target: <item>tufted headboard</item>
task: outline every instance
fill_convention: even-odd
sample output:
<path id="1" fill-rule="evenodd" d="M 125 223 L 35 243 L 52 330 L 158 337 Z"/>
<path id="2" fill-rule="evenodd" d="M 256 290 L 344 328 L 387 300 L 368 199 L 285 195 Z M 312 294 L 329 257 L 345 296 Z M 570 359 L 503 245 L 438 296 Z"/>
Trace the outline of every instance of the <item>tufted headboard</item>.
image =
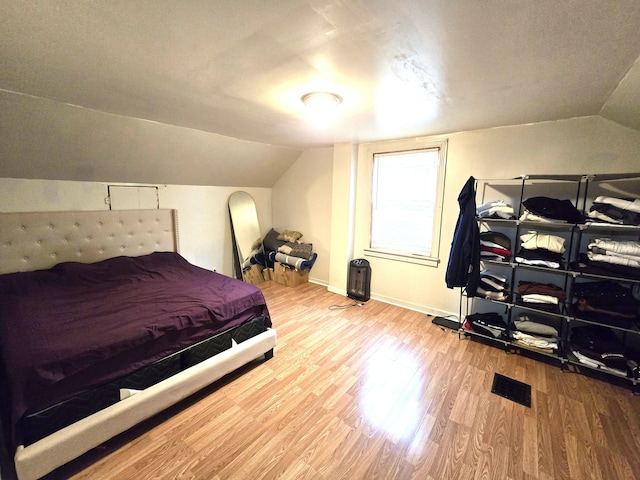
<path id="1" fill-rule="evenodd" d="M 154 210 L 85 211 L 0 213 L 0 274 L 49 268 L 61 262 L 72 261 L 90 263 L 118 256 L 139 256 L 158 251 L 178 251 L 177 210 Z"/>

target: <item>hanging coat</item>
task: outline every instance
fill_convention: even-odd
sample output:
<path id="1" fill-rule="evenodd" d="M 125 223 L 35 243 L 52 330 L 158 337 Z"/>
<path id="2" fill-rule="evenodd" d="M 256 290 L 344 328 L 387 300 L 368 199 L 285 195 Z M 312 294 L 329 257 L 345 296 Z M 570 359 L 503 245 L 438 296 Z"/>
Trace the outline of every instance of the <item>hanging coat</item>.
<path id="1" fill-rule="evenodd" d="M 471 295 L 475 293 L 480 280 L 480 249 L 479 228 L 476 220 L 475 183 L 475 178 L 471 175 L 462 189 L 458 197 L 458 201 L 460 210 L 453 237 L 449 259 L 445 277 L 447 288 L 466 287 L 466 291 Z"/>

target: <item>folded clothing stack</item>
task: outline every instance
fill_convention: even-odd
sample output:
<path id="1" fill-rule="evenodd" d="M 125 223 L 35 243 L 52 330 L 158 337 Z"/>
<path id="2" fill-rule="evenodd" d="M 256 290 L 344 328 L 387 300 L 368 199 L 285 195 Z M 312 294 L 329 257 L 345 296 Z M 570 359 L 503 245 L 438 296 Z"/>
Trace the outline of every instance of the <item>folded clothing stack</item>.
<path id="1" fill-rule="evenodd" d="M 611 328 L 597 325 L 584 325 L 586 326 L 573 327 L 571 331 L 570 344 L 571 351 L 575 355 L 579 362 L 591 367 L 603 370 L 622 376 L 627 376 L 627 360 L 622 343 Z"/>
<path id="2" fill-rule="evenodd" d="M 598 275 L 603 275 L 614 276 L 633 279 L 640 279 L 640 269 L 637 265 L 637 262 L 622 261 L 627 264 L 613 263 L 620 261 L 613 255 L 600 254 L 590 249 L 588 253 L 579 253 L 577 259 L 570 264 L 571 269 L 576 271 Z M 610 240 L 604 239 L 595 239 L 597 240 L 611 242 Z M 613 243 L 621 244 L 626 242 L 615 242 Z"/>
<path id="3" fill-rule="evenodd" d="M 513 320 L 513 324 L 510 327 L 510 335 L 513 340 L 514 344 L 533 349 L 546 353 L 554 353 L 558 351 L 559 345 L 559 331 L 547 321 L 544 317 L 523 313 Z"/>
<path id="4" fill-rule="evenodd" d="M 298 270 L 310 270 L 317 258 L 317 254 L 313 252 L 313 245 L 309 243 L 300 242 L 300 238 L 304 235 L 297 231 L 285 230 L 281 233 L 273 229 L 264 237 L 263 243 L 265 252 L 266 266 L 271 269 L 276 262 Z"/>
<path id="5" fill-rule="evenodd" d="M 487 313 L 475 313 L 466 316 L 464 326 L 467 329 L 483 335 L 495 338 L 507 339 L 507 324 L 501 315 L 495 312 L 489 312 Z"/>
<path id="6" fill-rule="evenodd" d="M 481 260 L 488 260 L 508 262 L 512 255 L 511 246 L 511 241 L 508 236 L 500 232 L 494 231 L 486 231 L 480 233 L 480 252 Z"/>
<path id="7" fill-rule="evenodd" d="M 498 301 L 503 301 L 507 300 L 509 293 L 509 287 L 507 278 L 495 272 L 485 269 L 480 272 L 480 281 L 476 291 L 476 296 L 490 299 Z"/>
<path id="8" fill-rule="evenodd" d="M 566 293 L 560 286 L 550 283 L 545 284 L 543 283 L 528 281 L 519 281 L 517 290 L 520 297 L 519 304 L 533 308 L 549 312 L 560 313 L 562 305 L 566 299 Z"/>
<path id="9" fill-rule="evenodd" d="M 630 288 L 613 281 L 604 280 L 595 282 L 575 283 L 573 295 L 575 299 L 573 305 L 573 314 L 579 318 L 624 328 L 630 328 L 634 322 L 638 320 L 640 301 L 634 297 Z"/>
<path id="10" fill-rule="evenodd" d="M 488 219 L 516 219 L 516 214 L 512 206 L 502 200 L 495 200 L 493 201 L 486 202 L 476 207 L 476 212 L 479 218 Z"/>
<path id="11" fill-rule="evenodd" d="M 616 224 L 633 225 L 640 225 L 640 199 L 622 199 L 613 197 L 599 196 L 594 201 L 588 213 L 589 220 L 594 221 Z"/>
<path id="12" fill-rule="evenodd" d="M 616 241 L 605 238 L 596 238 L 593 242 L 589 243 L 587 257 L 592 261 L 605 263 L 638 269 L 640 269 L 640 242 L 636 241 Z"/>
<path id="13" fill-rule="evenodd" d="M 562 255 L 565 251 L 565 239 L 556 235 L 540 233 L 535 231 L 529 231 L 520 236 L 521 242 L 521 247 L 515 257 L 516 262 L 528 265 L 541 266 L 551 268 L 558 269 L 564 266 L 564 260 Z"/>
<path id="14" fill-rule="evenodd" d="M 583 216 L 577 208 L 572 204 L 570 200 L 562 200 L 541 196 L 528 198 L 522 202 L 524 211 L 520 218 L 523 221 L 531 221 L 551 223 L 583 223 Z"/>

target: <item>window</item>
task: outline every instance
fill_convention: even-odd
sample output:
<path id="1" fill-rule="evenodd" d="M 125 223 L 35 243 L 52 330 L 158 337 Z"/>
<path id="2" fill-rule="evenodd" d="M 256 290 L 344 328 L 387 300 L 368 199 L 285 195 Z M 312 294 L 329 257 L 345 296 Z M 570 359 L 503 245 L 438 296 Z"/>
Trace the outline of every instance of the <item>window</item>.
<path id="1" fill-rule="evenodd" d="M 420 149 L 388 152 L 373 152 L 371 235 L 370 240 L 370 247 L 366 252 L 371 255 L 414 261 L 418 259 L 437 259 L 439 251 L 440 223 L 446 152 L 446 141 L 432 142 Z"/>

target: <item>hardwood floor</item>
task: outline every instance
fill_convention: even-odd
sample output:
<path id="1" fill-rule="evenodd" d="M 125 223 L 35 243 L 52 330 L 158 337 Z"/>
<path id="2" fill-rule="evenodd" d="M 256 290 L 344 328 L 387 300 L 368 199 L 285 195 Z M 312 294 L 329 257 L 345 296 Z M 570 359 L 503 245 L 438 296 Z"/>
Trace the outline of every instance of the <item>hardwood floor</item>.
<path id="1" fill-rule="evenodd" d="M 279 337 L 273 360 L 258 361 L 173 408 L 53 473 L 47 478 L 104 479 L 194 478 L 199 479 L 490 479 L 640 479 L 640 398 L 626 389 L 472 341 L 433 325 L 429 316 L 371 300 L 360 307 L 329 309 L 331 305 L 351 302 L 315 284 L 305 284 L 293 289 L 270 282 L 262 285 Z M 532 407 L 527 408 L 490 392 L 495 371 L 532 385 Z"/>

